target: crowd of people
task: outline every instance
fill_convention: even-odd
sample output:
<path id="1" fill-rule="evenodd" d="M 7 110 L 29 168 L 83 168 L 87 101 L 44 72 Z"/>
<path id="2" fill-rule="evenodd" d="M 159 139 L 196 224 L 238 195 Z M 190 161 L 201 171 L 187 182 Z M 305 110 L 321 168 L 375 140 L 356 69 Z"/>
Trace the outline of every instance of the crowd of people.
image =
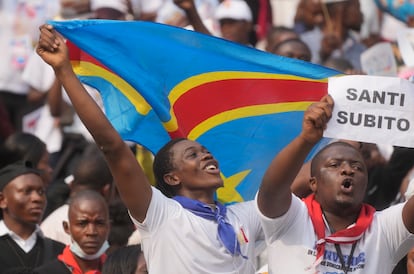
<path id="1" fill-rule="evenodd" d="M 61 0 L 25 1 L 3 0 L 0 5 L 0 59 L 2 64 L 0 72 L 0 274 L 23 273 L 270 273 L 373 273 L 414 274 L 414 159 L 414 149 L 410 148 L 345 140 L 334 141 L 324 147 L 309 161 L 304 160 L 322 137 L 335 103 L 329 95 L 310 105 L 304 114 L 301 133 L 276 156 L 267 169 L 254 200 L 225 205 L 216 200 L 216 192 L 223 184 L 218 161 L 203 144 L 184 138 L 170 140 L 154 156 L 138 144 L 124 141 L 108 120 L 98 90 L 80 82 L 72 68 L 64 38 L 45 22 L 49 19 L 61 20 L 82 19 L 143 20 L 178 26 L 221 38 L 270 53 L 330 67 L 346 74 L 366 74 L 361 63 L 361 54 L 377 44 L 385 41 L 392 45 L 400 74 L 394 76 L 411 79 L 414 71 L 405 65 L 398 48 L 396 33 L 412 27 L 414 14 L 404 22 L 378 7 L 375 0 L 293 0 L 289 2 L 296 12 L 281 19 L 275 17 L 280 0 L 98 0 L 66 1 Z"/>

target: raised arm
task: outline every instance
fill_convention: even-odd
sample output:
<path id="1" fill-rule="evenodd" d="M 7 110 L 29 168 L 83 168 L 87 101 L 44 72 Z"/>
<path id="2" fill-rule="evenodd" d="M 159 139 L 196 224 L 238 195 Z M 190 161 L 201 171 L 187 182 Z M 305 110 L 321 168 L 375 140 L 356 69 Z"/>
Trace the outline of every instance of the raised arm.
<path id="1" fill-rule="evenodd" d="M 332 114 L 333 102 L 332 98 L 328 94 L 318 102 L 313 104 L 305 111 L 303 120 L 301 133 L 275 157 L 269 166 L 262 180 L 261 186 L 258 193 L 258 206 L 261 212 L 267 217 L 274 218 L 281 216 L 288 211 L 291 201 L 291 185 L 302 166 L 306 157 L 315 144 L 322 138 L 323 132 Z"/>
<path id="2" fill-rule="evenodd" d="M 104 114 L 94 100 L 85 89 L 73 71 L 68 55 L 68 49 L 61 35 L 56 32 L 51 25 L 44 25 L 40 27 L 40 37 L 37 52 L 45 62 L 52 66 L 58 79 L 64 87 L 77 113 L 84 124 L 93 137 L 96 143 L 103 152 L 110 168 L 119 192 L 125 204 L 130 211 L 133 217 L 140 221 L 144 220 L 148 208 L 152 193 L 151 187 L 142 169 L 139 165 L 130 149 L 124 142 L 118 133 L 112 126 Z"/>
<path id="3" fill-rule="evenodd" d="M 207 28 L 203 22 L 196 8 L 194 0 L 174 0 L 174 3 L 184 11 L 189 22 L 193 27 L 195 31 L 205 34 L 209 35 L 213 35 L 212 34 Z"/>

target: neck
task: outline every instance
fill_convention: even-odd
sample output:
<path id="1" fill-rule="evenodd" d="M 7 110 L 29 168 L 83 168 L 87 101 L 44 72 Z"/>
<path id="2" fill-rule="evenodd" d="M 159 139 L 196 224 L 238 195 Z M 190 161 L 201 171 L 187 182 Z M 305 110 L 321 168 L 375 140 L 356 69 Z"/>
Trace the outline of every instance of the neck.
<path id="1" fill-rule="evenodd" d="M 359 215 L 359 212 L 357 213 L 343 215 L 339 215 L 332 213 L 331 212 L 322 210 L 326 220 L 327 221 L 332 233 L 345 229 L 351 225 L 351 224 L 355 223 Z"/>
<path id="2" fill-rule="evenodd" d="M 199 191 L 201 192 L 195 191 L 182 191 L 176 194 L 182 196 L 195 200 L 202 202 L 209 205 L 214 205 L 215 203 L 214 196 L 215 190 L 211 192 L 209 191 Z"/>
<path id="3" fill-rule="evenodd" d="M 12 231 L 20 237 L 25 240 L 30 237 L 35 230 L 36 228 L 36 224 L 28 223 L 23 223 L 15 221 L 6 214 L 3 215 L 4 219 L 3 220 L 8 229 Z"/>
<path id="4" fill-rule="evenodd" d="M 74 257 L 79 266 L 82 271 L 82 273 L 85 273 L 89 271 L 97 270 L 101 270 L 102 266 L 101 267 L 101 262 L 100 258 L 93 260 L 85 260 L 80 258 L 75 255 L 74 256 Z"/>

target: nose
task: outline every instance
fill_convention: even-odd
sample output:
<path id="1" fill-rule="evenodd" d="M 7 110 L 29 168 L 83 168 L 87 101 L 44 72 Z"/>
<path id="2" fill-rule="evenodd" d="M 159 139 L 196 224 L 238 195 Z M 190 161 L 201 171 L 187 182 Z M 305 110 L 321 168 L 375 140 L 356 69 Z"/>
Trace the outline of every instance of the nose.
<path id="1" fill-rule="evenodd" d="M 88 224 L 87 226 L 86 233 L 88 236 L 93 236 L 97 234 L 97 232 L 96 225 L 92 224 Z"/>
<path id="2" fill-rule="evenodd" d="M 345 163 L 342 163 L 341 168 L 341 175 L 352 175 L 354 174 L 354 170 L 351 165 L 347 162 L 343 162 Z"/>
<path id="3" fill-rule="evenodd" d="M 204 151 L 206 152 L 203 152 L 202 157 L 202 159 L 212 159 L 213 158 L 212 154 L 208 151 Z"/>
<path id="4" fill-rule="evenodd" d="M 44 195 L 44 190 L 42 189 L 43 190 L 38 190 L 32 191 L 31 196 L 31 200 L 32 198 L 33 202 L 44 203 L 46 200 L 45 193 Z"/>

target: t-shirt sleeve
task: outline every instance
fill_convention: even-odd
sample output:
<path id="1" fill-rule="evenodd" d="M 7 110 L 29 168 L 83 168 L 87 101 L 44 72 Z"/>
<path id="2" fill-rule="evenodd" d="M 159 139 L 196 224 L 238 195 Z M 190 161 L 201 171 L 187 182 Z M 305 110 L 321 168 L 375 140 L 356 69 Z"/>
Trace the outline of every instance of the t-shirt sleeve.
<path id="1" fill-rule="evenodd" d="M 396 260 L 405 256 L 408 251 L 414 244 L 414 234 L 412 234 L 408 231 L 403 222 L 402 215 L 402 210 L 405 203 L 401 203 L 383 210 L 376 213 L 377 215 L 378 223 L 383 234 L 384 235 L 383 240 L 387 242 L 391 254 L 395 256 Z"/>
<path id="2" fill-rule="evenodd" d="M 52 67 L 47 64 L 41 59 L 39 55 L 33 52 L 28 61 L 23 71 L 22 76 L 23 81 L 34 88 L 40 92 L 47 92 L 51 87 L 56 77 Z"/>
<path id="3" fill-rule="evenodd" d="M 291 204 L 287 212 L 283 215 L 279 217 L 275 218 L 270 218 L 262 214 L 259 209 L 257 203 L 257 194 L 255 199 L 256 201 L 256 209 L 259 215 L 267 243 L 269 244 L 275 241 L 287 232 L 297 222 L 301 220 L 305 220 L 309 218 L 306 207 L 302 201 L 296 196 L 292 194 L 292 199 Z"/>
<path id="4" fill-rule="evenodd" d="M 141 236 L 144 237 L 146 233 L 152 233 L 164 224 L 168 219 L 173 218 L 179 215 L 183 209 L 181 205 L 177 202 L 169 198 L 162 194 L 159 190 L 152 186 L 152 196 L 149 207 L 147 212 L 146 217 L 142 223 L 141 223 L 135 219 L 130 215 L 131 218 L 136 227 L 140 230 Z"/>

